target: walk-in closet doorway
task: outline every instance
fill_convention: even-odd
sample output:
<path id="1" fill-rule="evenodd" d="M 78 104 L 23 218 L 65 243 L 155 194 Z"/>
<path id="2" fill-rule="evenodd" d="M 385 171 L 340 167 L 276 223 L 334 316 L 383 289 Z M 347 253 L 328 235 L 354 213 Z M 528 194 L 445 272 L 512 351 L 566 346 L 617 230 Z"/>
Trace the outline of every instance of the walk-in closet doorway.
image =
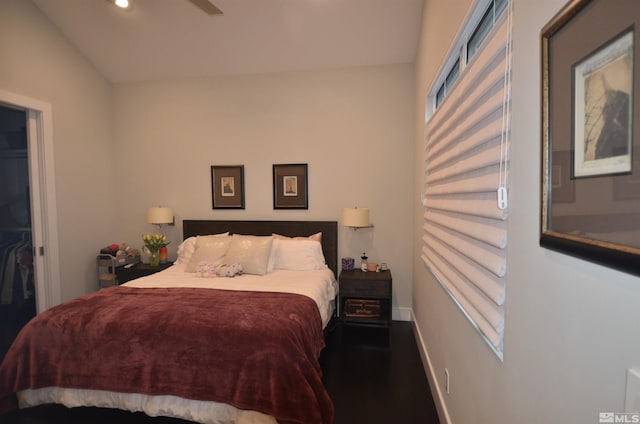
<path id="1" fill-rule="evenodd" d="M 53 139 L 51 106 L 44 102 L 0 90 L 0 361 L 20 328 L 33 316 L 61 302 L 55 193 L 55 177 L 53 165 Z"/>
<path id="2" fill-rule="evenodd" d="M 0 106 L 0 182 L 0 256 L 0 358 L 2 358 L 21 328 L 36 314 L 35 287 L 33 260 L 28 152 L 27 145 L 27 111 Z"/>

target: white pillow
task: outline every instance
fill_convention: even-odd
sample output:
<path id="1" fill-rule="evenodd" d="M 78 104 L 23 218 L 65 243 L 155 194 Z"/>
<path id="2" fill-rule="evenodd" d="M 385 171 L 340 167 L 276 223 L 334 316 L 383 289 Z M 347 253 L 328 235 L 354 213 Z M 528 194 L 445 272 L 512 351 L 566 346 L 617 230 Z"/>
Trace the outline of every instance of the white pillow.
<path id="1" fill-rule="evenodd" d="M 196 248 L 211 246 L 217 246 L 221 238 L 225 240 L 225 241 L 229 241 L 230 237 L 228 232 L 224 233 L 212 235 L 197 236 L 196 244 Z"/>
<path id="2" fill-rule="evenodd" d="M 174 264 L 184 264 L 188 263 L 195 250 L 195 246 L 197 238 L 196 236 L 191 236 L 183 241 L 177 248 L 177 258 Z"/>
<path id="3" fill-rule="evenodd" d="M 272 237 L 274 238 L 274 244 L 272 247 L 272 249 L 268 264 L 268 272 L 272 272 L 275 268 L 276 259 L 278 252 L 277 245 L 275 242 L 275 240 L 313 240 L 321 243 L 322 233 L 323 232 L 319 232 L 306 237 L 303 236 L 293 237 L 284 236 L 276 233 L 272 233 Z"/>
<path id="4" fill-rule="evenodd" d="M 297 240 L 312 240 L 316 241 L 321 242 L 322 234 L 322 232 L 319 232 L 306 237 L 290 237 L 281 235 L 276 233 L 271 233 L 275 240 L 276 239 Z"/>
<path id="5" fill-rule="evenodd" d="M 179 245 L 177 249 L 177 253 L 178 257 L 174 263 L 177 264 L 188 264 L 191 257 L 196 249 L 196 245 L 198 238 L 202 237 L 203 238 L 224 236 L 228 236 L 229 232 L 219 234 L 207 236 L 192 236 L 186 239 Z"/>
<path id="6" fill-rule="evenodd" d="M 275 252 L 273 265 L 274 269 L 296 270 L 314 270 L 325 269 L 327 267 L 320 242 L 312 240 L 288 239 L 275 239 L 273 249 Z"/>
<path id="7" fill-rule="evenodd" d="M 242 264 L 244 274 L 249 274 L 264 275 L 267 273 L 269 257 L 270 257 L 273 240 L 272 236 L 254 236 L 233 234 L 231 237 L 231 244 L 225 256 L 222 260 L 222 264 L 229 265 L 236 263 Z"/>
<path id="8" fill-rule="evenodd" d="M 198 237 L 195 250 L 185 268 L 185 272 L 196 272 L 198 264 L 204 261 L 214 263 L 220 262 L 227 252 L 231 243 L 231 237 L 225 236 L 224 237 L 216 236 L 208 237 Z"/>

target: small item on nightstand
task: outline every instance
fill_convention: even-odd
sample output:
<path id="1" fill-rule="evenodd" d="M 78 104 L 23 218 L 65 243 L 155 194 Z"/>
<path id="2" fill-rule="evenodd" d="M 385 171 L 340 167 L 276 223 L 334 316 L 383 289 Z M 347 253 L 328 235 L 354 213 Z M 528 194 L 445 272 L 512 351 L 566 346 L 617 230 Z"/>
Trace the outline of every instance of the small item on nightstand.
<path id="1" fill-rule="evenodd" d="M 348 258 L 342 258 L 342 270 L 346 271 L 350 271 L 354 270 L 355 261 L 354 258 L 346 257 Z"/>
<path id="2" fill-rule="evenodd" d="M 378 269 L 380 271 L 385 271 L 389 269 L 387 264 L 386 262 L 382 262 L 381 264 L 380 262 L 380 265 Z"/>
<path id="3" fill-rule="evenodd" d="M 164 246 L 159 249 L 159 258 L 160 264 L 166 264 L 168 261 L 168 251 L 166 246 Z"/>
<path id="4" fill-rule="evenodd" d="M 378 264 L 373 262 L 369 262 L 367 266 L 367 270 L 372 272 L 376 272 L 378 269 Z"/>
<path id="5" fill-rule="evenodd" d="M 368 268 L 368 263 L 367 261 L 368 257 L 366 256 L 366 252 L 363 252 L 362 256 L 361 257 L 361 265 L 360 267 L 362 272 L 367 272 Z"/>

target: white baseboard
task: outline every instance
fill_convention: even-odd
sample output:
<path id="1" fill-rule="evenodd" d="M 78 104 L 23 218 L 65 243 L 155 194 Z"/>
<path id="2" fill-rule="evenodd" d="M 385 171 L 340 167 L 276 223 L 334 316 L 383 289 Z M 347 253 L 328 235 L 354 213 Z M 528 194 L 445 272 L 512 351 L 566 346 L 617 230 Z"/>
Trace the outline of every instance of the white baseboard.
<path id="1" fill-rule="evenodd" d="M 438 377 L 439 373 L 436 373 L 433 367 L 418 325 L 413 314 L 412 310 L 410 310 L 411 320 L 413 324 L 414 333 L 425 371 L 427 375 L 431 391 L 441 424 L 451 424 L 451 420 L 444 400 L 443 393 L 440 386 Z"/>
<path id="2" fill-rule="evenodd" d="M 412 321 L 412 312 L 411 308 L 405 307 L 400 307 L 396 308 L 392 308 L 392 320 L 403 321 Z"/>

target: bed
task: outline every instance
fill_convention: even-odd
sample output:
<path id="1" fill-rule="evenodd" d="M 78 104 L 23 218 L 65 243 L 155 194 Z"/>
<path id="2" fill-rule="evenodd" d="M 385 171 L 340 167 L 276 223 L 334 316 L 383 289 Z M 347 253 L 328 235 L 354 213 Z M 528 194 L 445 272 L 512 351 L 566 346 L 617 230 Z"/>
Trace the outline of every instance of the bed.
<path id="1" fill-rule="evenodd" d="M 22 330 L 0 367 L 0 413 L 12 409 L 57 402 L 68 407 L 93 406 L 145 412 L 149 416 L 168 416 L 204 423 L 332 423 L 333 405 L 322 383 L 319 355 L 324 346 L 323 330 L 329 325 L 335 310 L 337 258 L 337 223 L 332 221 L 219 221 L 185 220 L 183 224 L 184 237 L 176 264 L 164 271 L 74 299 L 40 314 Z M 226 277 L 230 263 L 243 268 L 243 272 L 232 277 Z"/>

